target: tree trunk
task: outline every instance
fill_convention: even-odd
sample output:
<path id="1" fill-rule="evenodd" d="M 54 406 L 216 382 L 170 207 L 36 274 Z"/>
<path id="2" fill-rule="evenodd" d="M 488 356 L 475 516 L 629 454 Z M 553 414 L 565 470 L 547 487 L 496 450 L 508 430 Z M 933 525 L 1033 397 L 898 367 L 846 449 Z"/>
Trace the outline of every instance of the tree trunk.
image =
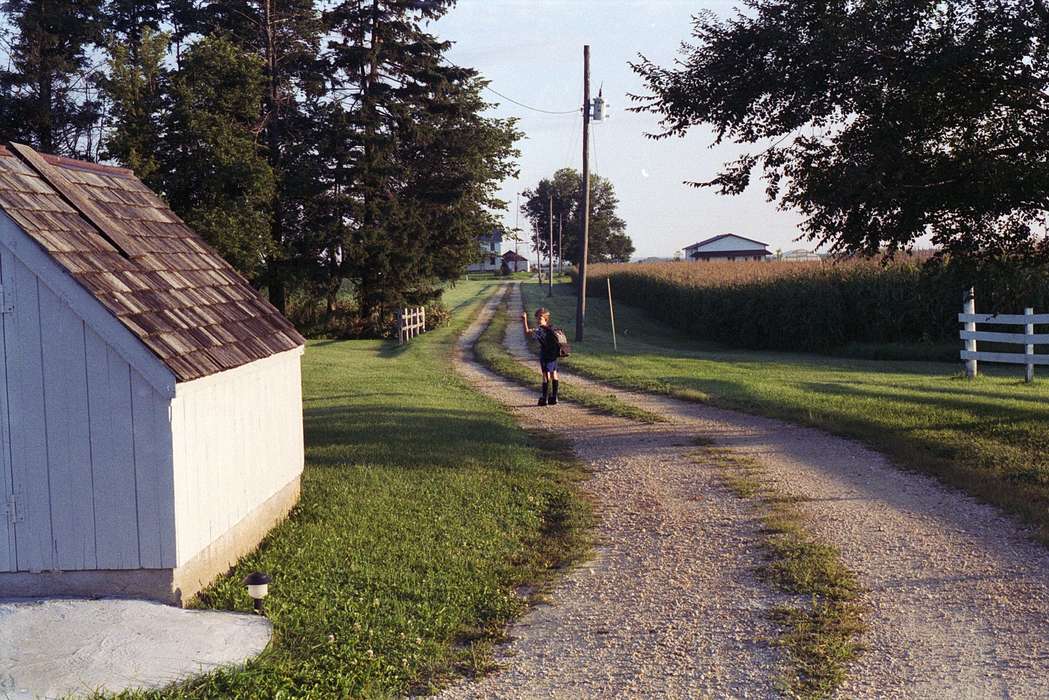
<path id="1" fill-rule="evenodd" d="M 279 110 L 279 80 L 275 33 L 277 21 L 274 11 L 273 0 L 263 0 L 267 85 L 264 108 L 267 119 L 267 133 L 268 161 L 276 179 L 271 216 L 271 238 L 278 251 L 268 260 L 269 300 L 282 314 L 286 312 L 287 300 L 282 261 L 284 245 L 284 217 L 281 187 L 281 116 Z"/>

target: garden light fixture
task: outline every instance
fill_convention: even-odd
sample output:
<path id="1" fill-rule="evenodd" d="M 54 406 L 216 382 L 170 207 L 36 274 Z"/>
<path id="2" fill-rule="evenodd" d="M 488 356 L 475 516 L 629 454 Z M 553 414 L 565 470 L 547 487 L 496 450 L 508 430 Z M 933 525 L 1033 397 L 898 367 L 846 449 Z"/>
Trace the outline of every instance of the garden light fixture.
<path id="1" fill-rule="evenodd" d="M 259 614 L 263 614 L 263 600 L 268 594 L 268 585 L 272 580 L 270 576 L 264 572 L 256 571 L 245 577 L 244 584 L 247 588 L 248 595 L 252 598 L 255 612 Z"/>

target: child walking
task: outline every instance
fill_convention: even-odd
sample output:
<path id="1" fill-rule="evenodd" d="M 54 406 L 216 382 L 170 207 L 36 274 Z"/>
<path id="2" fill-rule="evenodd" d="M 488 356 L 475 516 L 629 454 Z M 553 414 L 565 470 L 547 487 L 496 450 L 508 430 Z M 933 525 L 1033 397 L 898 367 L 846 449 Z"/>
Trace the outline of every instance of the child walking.
<path id="1" fill-rule="evenodd" d="M 525 335 L 532 335 L 540 346 L 540 368 L 542 375 L 542 393 L 538 402 L 538 406 L 556 405 L 558 400 L 558 372 L 559 344 L 550 323 L 550 314 L 548 310 L 541 307 L 535 311 L 535 318 L 538 325 L 535 329 L 529 327 L 528 314 L 524 311 L 521 316 Z"/>

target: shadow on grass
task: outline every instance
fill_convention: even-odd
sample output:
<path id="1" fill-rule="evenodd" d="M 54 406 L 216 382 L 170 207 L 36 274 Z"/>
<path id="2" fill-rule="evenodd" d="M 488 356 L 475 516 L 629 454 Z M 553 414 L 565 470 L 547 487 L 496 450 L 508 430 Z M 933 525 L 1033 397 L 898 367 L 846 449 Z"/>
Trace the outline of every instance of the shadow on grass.
<path id="1" fill-rule="evenodd" d="M 306 442 L 310 447 L 307 459 L 310 464 L 324 466 L 343 464 L 380 464 L 404 469 L 463 466 L 463 455 L 470 455 L 475 459 L 527 446 L 526 435 L 504 420 L 469 409 L 420 408 L 345 404 L 305 409 Z"/>

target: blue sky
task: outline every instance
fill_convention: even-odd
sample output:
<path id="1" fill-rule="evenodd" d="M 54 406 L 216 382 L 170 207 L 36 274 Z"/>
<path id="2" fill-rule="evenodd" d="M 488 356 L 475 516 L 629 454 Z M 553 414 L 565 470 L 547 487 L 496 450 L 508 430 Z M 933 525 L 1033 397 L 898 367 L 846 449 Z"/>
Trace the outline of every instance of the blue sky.
<path id="1" fill-rule="evenodd" d="M 810 247 L 808 243 L 794 243 L 800 217 L 766 202 L 760 180 L 740 197 L 721 196 L 709 189 L 688 188 L 682 181 L 710 179 L 722 163 L 742 151 L 731 144 L 710 148 L 712 133 L 704 128 L 693 129 L 684 139 L 650 140 L 644 134 L 657 130 L 655 116 L 629 113 L 627 93 L 644 92 L 640 81 L 627 64 L 641 52 L 662 66 L 672 62 L 681 42 L 689 39 L 692 15 L 704 10 L 727 16 L 735 2 L 691 2 L 683 0 L 460 0 L 456 7 L 433 27 L 436 35 L 456 43 L 449 54 L 452 61 L 481 70 L 497 91 L 532 106 L 557 111 L 574 109 L 582 104 L 582 46 L 591 45 L 591 82 L 594 93 L 601 84 L 612 111 L 608 122 L 592 124 L 592 171 L 611 179 L 620 200 L 620 212 L 637 249 L 635 257 L 665 256 L 706 237 L 731 232 L 769 243 L 772 249 Z M 521 143 L 520 180 L 503 182 L 502 197 L 512 203 L 505 222 L 513 227 L 515 193 L 529 187 L 561 166 L 581 167 L 580 115 L 555 116 L 535 113 L 504 101 L 492 114 L 518 117 L 526 137 Z"/>

